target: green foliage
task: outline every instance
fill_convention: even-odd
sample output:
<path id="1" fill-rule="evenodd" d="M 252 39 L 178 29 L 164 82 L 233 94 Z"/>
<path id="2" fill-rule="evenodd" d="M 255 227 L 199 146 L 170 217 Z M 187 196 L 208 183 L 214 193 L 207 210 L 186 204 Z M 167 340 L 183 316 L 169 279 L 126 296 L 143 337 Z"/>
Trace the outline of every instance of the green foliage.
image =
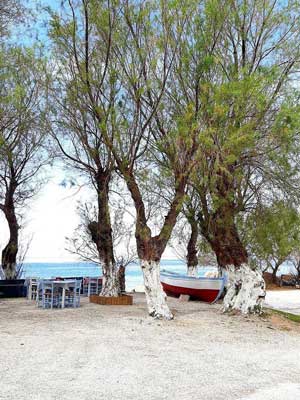
<path id="1" fill-rule="evenodd" d="M 299 149 L 300 116 L 299 103 L 299 93 L 292 81 L 297 75 L 297 65 L 300 53 L 300 26 L 295 13 L 300 2 L 295 1 L 278 4 L 274 7 L 272 1 L 258 2 L 251 0 L 243 1 L 221 2 L 212 0 L 203 2 L 200 13 L 195 12 L 188 18 L 186 30 L 180 44 L 179 56 L 174 74 L 179 83 L 175 90 L 177 105 L 176 121 L 181 121 L 180 127 L 181 135 L 185 128 L 187 136 L 191 131 L 191 126 L 198 130 L 199 149 L 197 153 L 197 167 L 192 173 L 193 186 L 199 190 L 204 207 L 212 214 L 221 208 L 230 209 L 235 216 L 247 209 L 248 201 L 253 206 L 262 192 L 275 190 L 289 197 L 299 197 L 300 190 L 298 177 L 299 171 L 299 163 L 295 162 Z M 186 119 L 187 109 L 190 120 Z M 257 48 L 252 44 L 257 42 Z"/>
<path id="2" fill-rule="evenodd" d="M 247 232 L 246 237 L 251 252 L 258 260 L 265 261 L 271 268 L 271 262 L 276 265 L 280 265 L 290 256 L 292 252 L 298 249 L 300 245 L 300 216 L 296 209 L 290 205 L 282 201 L 278 201 L 270 206 L 263 207 L 258 209 L 246 219 L 245 228 Z"/>
<path id="3" fill-rule="evenodd" d="M 259 2 L 252 0 L 241 1 L 193 0 L 130 2 L 114 1 L 110 2 L 90 0 L 73 9 L 66 13 L 53 13 L 50 31 L 57 68 L 55 92 L 63 97 L 62 125 L 66 132 L 71 131 L 81 144 L 74 154 L 90 167 L 112 159 L 128 184 L 133 173 L 140 190 L 151 191 L 153 185 L 161 190 L 169 184 L 175 192 L 183 177 L 191 176 L 192 184 L 199 191 L 202 204 L 206 209 L 207 227 L 213 214 L 226 216 L 224 223 L 234 223 L 237 214 L 245 210 L 249 200 L 255 203 L 262 190 L 296 192 L 295 178 L 299 170 L 292 156 L 298 147 L 300 127 L 298 93 L 291 82 L 298 70 L 300 27 L 295 13 L 298 1 L 284 2 L 274 7 L 271 1 Z M 151 192 L 146 196 L 150 210 L 155 200 Z M 173 205 L 177 215 L 181 205 L 181 200 L 176 199 Z M 167 226 L 164 237 L 169 237 L 170 232 Z M 77 135 L 84 125 L 84 134 Z M 288 248 L 286 241 L 279 247 Z"/>
<path id="4" fill-rule="evenodd" d="M 39 97 L 45 88 L 45 63 L 38 53 L 40 51 L 35 48 L 24 48 L 16 46 L 4 47 L 3 45 L 0 50 L 0 142 L 2 146 L 2 159 L 5 155 L 11 159 L 11 153 L 20 145 L 20 141 L 31 141 L 33 146 L 36 142 L 39 134 L 35 135 L 33 131 L 30 140 L 28 132 L 32 130 L 38 119 L 41 126 L 42 122 L 43 109 L 46 103 L 46 98 Z M 28 135 L 28 139 L 26 139 L 26 131 Z"/>

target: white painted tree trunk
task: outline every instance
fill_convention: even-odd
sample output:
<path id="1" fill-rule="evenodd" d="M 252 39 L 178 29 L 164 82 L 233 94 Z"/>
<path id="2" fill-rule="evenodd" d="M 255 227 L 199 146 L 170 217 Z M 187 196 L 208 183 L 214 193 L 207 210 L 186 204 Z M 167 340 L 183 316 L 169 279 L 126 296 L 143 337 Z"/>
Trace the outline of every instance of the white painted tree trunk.
<path id="1" fill-rule="evenodd" d="M 143 272 L 145 291 L 146 298 L 148 307 L 149 315 L 157 319 L 164 319 L 169 320 L 173 319 L 173 315 L 170 310 L 166 302 L 166 295 L 162 287 L 160 280 L 160 266 L 159 262 L 152 261 L 146 260 L 140 260 L 141 267 Z"/>
<path id="2" fill-rule="evenodd" d="M 118 277 L 118 271 L 116 265 L 112 263 L 106 265 L 102 263 L 103 276 L 102 285 L 102 289 L 100 294 L 101 296 L 110 297 L 119 296 L 120 294 L 119 282 Z"/>
<path id="3" fill-rule="evenodd" d="M 5 274 L 1 265 L 0 266 L 0 277 L 1 281 L 3 279 L 5 279 Z"/>
<path id="4" fill-rule="evenodd" d="M 251 269 L 246 263 L 237 268 L 233 266 L 226 267 L 228 280 L 227 283 L 227 292 L 223 301 L 223 312 L 232 311 L 238 311 L 243 314 L 256 313 L 262 313 L 262 307 L 266 292 L 265 291 L 265 283 L 261 271 Z"/>
<path id="5" fill-rule="evenodd" d="M 197 277 L 198 275 L 198 266 L 194 266 L 188 265 L 187 268 L 187 275 L 193 277 Z"/>
<path id="6" fill-rule="evenodd" d="M 9 280 L 12 279 L 16 279 L 16 263 L 11 263 L 7 264 L 5 269 L 2 269 L 4 273 L 5 279 Z"/>

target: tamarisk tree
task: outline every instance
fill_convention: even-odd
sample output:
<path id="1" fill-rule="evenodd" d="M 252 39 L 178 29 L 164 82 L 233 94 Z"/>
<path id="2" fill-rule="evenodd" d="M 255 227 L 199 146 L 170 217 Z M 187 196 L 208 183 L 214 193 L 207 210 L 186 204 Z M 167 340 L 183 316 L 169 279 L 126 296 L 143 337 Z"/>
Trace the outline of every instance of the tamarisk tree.
<path id="1" fill-rule="evenodd" d="M 97 264 L 101 264 L 97 247 L 97 241 L 95 241 L 91 238 L 93 230 L 90 225 L 96 225 L 97 215 L 97 206 L 95 206 L 95 202 L 91 203 L 79 204 L 77 210 L 80 217 L 80 223 L 76 229 L 73 236 L 67 239 L 67 250 L 71 253 L 78 256 L 83 260 Z M 113 203 L 112 210 L 112 234 L 115 258 L 117 266 L 122 266 L 125 268 L 131 263 L 136 262 L 136 251 L 132 243 L 132 224 L 124 221 L 126 213 L 125 212 L 126 203 L 122 202 Z"/>
<path id="2" fill-rule="evenodd" d="M 259 207 L 247 217 L 245 221 L 249 251 L 254 258 L 265 262 L 265 270 L 272 270 L 272 275 L 273 283 L 277 283 L 276 277 L 280 267 L 284 262 L 289 261 L 299 248 L 300 231 L 299 228 L 299 214 L 293 205 L 283 201 L 277 201 L 269 206 Z"/>
<path id="3" fill-rule="evenodd" d="M 261 184 L 267 182 L 269 188 L 280 187 L 283 191 L 293 186 L 287 182 L 294 179 L 293 164 L 288 156 L 292 143 L 296 144 L 296 136 L 299 127 L 298 106 L 292 82 L 299 67 L 299 22 L 297 16 L 298 2 L 281 3 L 276 1 L 259 2 L 247 0 L 241 1 L 222 2 L 222 15 L 219 2 L 206 1 L 202 12 L 194 14 L 189 20 L 189 30 L 182 36 L 176 61 L 177 89 L 177 107 L 179 111 L 189 105 L 191 115 L 201 126 L 199 160 L 197 168 L 193 176 L 193 184 L 197 189 L 201 204 L 199 218 L 202 233 L 216 254 L 218 263 L 228 275 L 228 289 L 224 301 L 224 311 L 236 310 L 244 313 L 260 311 L 265 291 L 265 285 L 260 271 L 254 270 L 249 266 L 246 248 L 240 238 L 235 219 L 245 208 L 246 200 L 261 190 Z"/>
<path id="4" fill-rule="evenodd" d="M 127 2 L 101 3 L 94 1 L 81 1 L 85 18 L 84 40 L 76 41 L 78 25 L 73 21 L 64 28 L 56 25 L 56 33 L 66 44 L 72 59 L 72 67 L 78 76 L 83 89 L 78 97 L 85 102 L 101 134 L 102 141 L 105 145 L 107 154 L 112 155 L 119 175 L 123 178 L 131 195 L 136 212 L 135 234 L 138 254 L 144 277 L 145 290 L 149 313 L 153 317 L 170 319 L 174 317 L 166 304 L 166 297 L 161 287 L 159 262 L 169 239 L 184 198 L 186 185 L 197 147 L 197 128 L 187 135 L 182 134 L 181 123 L 189 123 L 187 115 L 184 122 L 166 114 L 165 92 L 171 78 L 171 70 L 175 52 L 177 36 L 181 34 L 188 13 L 187 6 L 178 12 L 175 5 L 169 7 L 159 2 Z M 151 171 L 155 171 L 157 176 L 167 176 L 173 187 L 173 197 L 159 230 L 153 234 L 151 226 L 148 197 L 143 197 L 143 188 Z M 178 29 L 171 29 L 172 21 L 176 17 L 178 21 Z M 66 41 L 63 35 L 66 31 L 71 33 Z M 73 8 L 73 18 L 79 13 Z M 90 62 L 93 55 L 95 62 Z"/>
<path id="5" fill-rule="evenodd" d="M 114 134 L 107 130 L 105 124 L 110 124 L 115 118 L 115 99 L 118 88 L 116 82 L 116 71 L 113 65 L 111 54 L 111 48 L 115 33 L 118 20 L 116 10 L 103 2 L 83 1 L 70 1 L 61 8 L 60 14 L 52 13 L 50 34 L 52 39 L 54 59 L 57 65 L 54 73 L 52 93 L 53 101 L 51 126 L 54 138 L 61 156 L 69 167 L 79 171 L 80 175 L 85 177 L 91 185 L 97 197 L 97 212 L 93 214 L 94 219 L 87 222 L 88 236 L 84 236 L 90 240 L 90 249 L 96 249 L 103 273 L 103 282 L 101 296 L 118 296 L 120 292 L 117 275 L 117 267 L 114 253 L 112 228 L 109 203 L 109 193 L 114 171 L 114 161 L 110 149 L 105 146 L 103 139 L 103 129 L 110 135 Z M 101 125 L 94 112 L 95 108 L 101 116 Z"/>
<path id="6" fill-rule="evenodd" d="M 120 44 L 122 51 L 116 48 L 116 54 L 120 67 L 122 88 L 125 92 L 124 102 L 118 111 L 124 122 L 118 126 L 117 142 L 112 143 L 107 136 L 106 143 L 112 152 L 119 172 L 124 179 L 133 201 L 136 212 L 136 220 L 135 233 L 138 255 L 143 274 L 149 314 L 156 318 L 174 318 L 166 303 L 166 297 L 160 282 L 160 260 L 168 242 L 184 199 L 189 174 L 192 168 L 197 147 L 197 129 L 195 128 L 188 137 L 182 134 L 181 124 L 189 123 L 187 115 L 185 121 L 167 113 L 168 104 L 164 102 L 166 89 L 172 76 L 171 70 L 176 49 L 175 43 L 183 28 L 188 10 L 184 8 L 178 13 L 183 13 L 177 31 L 172 31 L 172 20 L 178 16 L 176 8 L 164 7 L 164 4 L 143 2 L 137 4 L 127 4 L 122 9 L 125 33 Z M 155 230 L 149 218 L 153 195 L 149 204 L 142 190 L 148 177 L 154 170 L 162 181 L 164 174 L 172 185 L 172 198 L 160 225 Z M 124 59 L 122 54 L 130 56 Z"/>
<path id="7" fill-rule="evenodd" d="M 32 49 L 13 48 L 3 49 L 0 54 L 0 152 L 0 208 L 4 215 L 8 224 L 9 232 L 9 240 L 2 252 L 2 269 L 6 279 L 15 279 L 17 272 L 16 263 L 19 245 L 19 233 L 20 227 L 18 219 L 18 212 L 22 210 L 27 202 L 37 191 L 43 181 L 37 177 L 46 159 L 46 154 L 43 148 L 45 137 L 43 126 L 43 117 L 45 102 L 43 95 L 44 65 L 42 61 L 33 55 Z"/>
<path id="8" fill-rule="evenodd" d="M 295 164 L 289 157 L 291 147 L 296 144 L 299 125 L 297 94 L 291 83 L 298 69 L 299 47 L 299 27 L 295 16 L 298 3 L 294 1 L 288 5 L 267 2 L 262 6 L 253 1 L 233 2 L 230 6 L 224 1 L 224 14 L 220 15 L 218 3 L 213 1 L 199 2 L 189 2 L 190 13 L 182 33 L 173 44 L 176 48 L 172 69 L 172 79 L 166 89 L 167 114 L 177 121 L 181 118 L 181 133 L 190 134 L 197 126 L 199 145 L 197 156 L 197 166 L 191 177 L 200 202 L 197 215 L 202 234 L 215 252 L 218 264 L 229 276 L 227 295 L 224 300 L 224 311 L 235 309 L 246 313 L 260 310 L 265 291 L 265 286 L 260 271 L 253 270 L 248 263 L 248 256 L 245 245 L 241 240 L 236 223 L 236 216 L 245 211 L 247 202 L 263 193 L 266 188 L 280 190 L 291 196 L 290 189 L 295 190 Z M 165 125 L 154 116 L 160 128 Z"/>

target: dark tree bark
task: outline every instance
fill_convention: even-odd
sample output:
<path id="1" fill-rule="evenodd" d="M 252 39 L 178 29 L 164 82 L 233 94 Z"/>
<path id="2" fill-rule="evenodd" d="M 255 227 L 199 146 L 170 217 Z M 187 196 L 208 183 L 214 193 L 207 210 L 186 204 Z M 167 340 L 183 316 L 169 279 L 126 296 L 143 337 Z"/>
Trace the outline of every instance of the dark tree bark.
<path id="1" fill-rule="evenodd" d="M 229 265 L 234 265 L 236 268 L 248 262 L 248 255 L 244 246 L 239 237 L 234 218 L 235 217 L 233 205 L 229 205 L 219 208 L 212 216 L 208 234 L 205 235 L 216 255 L 219 266 L 225 268 Z"/>
<path id="2" fill-rule="evenodd" d="M 15 210 L 14 198 L 14 194 L 17 186 L 13 179 L 12 179 L 8 188 L 5 199 L 5 203 L 1 207 L 7 221 L 9 230 L 9 240 L 2 252 L 2 268 L 6 279 L 15 279 L 17 274 L 16 266 L 17 262 L 18 245 L 19 235 L 19 227 Z"/>
<path id="3" fill-rule="evenodd" d="M 238 210 L 233 199 L 235 190 L 234 183 L 230 174 L 234 174 L 234 165 L 228 168 L 228 174 L 221 171 L 216 175 L 215 193 L 218 199 L 213 210 L 209 210 L 205 194 L 199 192 L 202 205 L 203 213 L 200 217 L 200 224 L 202 233 L 210 244 L 217 257 L 218 265 L 222 268 L 229 266 L 233 266 L 237 268 L 248 262 L 248 255 L 244 245 L 241 241 L 238 232 L 235 221 L 235 217 Z"/>
<path id="4" fill-rule="evenodd" d="M 276 269 L 275 267 L 272 272 L 272 281 L 275 285 L 277 282 L 277 278 L 276 273 L 277 275 L 278 268 Z"/>
<path id="5" fill-rule="evenodd" d="M 17 275 L 16 266 L 17 262 L 18 244 L 18 238 L 19 228 L 16 217 L 15 213 L 10 210 L 5 215 L 8 223 L 9 229 L 9 240 L 2 252 L 2 268 L 4 272 L 6 279 L 16 279 L 16 273 Z"/>
<path id="6" fill-rule="evenodd" d="M 189 220 L 189 221 L 191 229 L 191 233 L 189 241 L 187 247 L 187 263 L 188 275 L 196 275 L 197 273 L 198 259 L 197 253 L 198 254 L 197 244 L 199 232 L 198 224 L 196 220 L 195 219 Z"/>
<path id="7" fill-rule="evenodd" d="M 280 261 L 276 263 L 274 267 L 272 267 L 272 281 L 274 284 L 278 284 L 277 277 L 277 273 L 282 263 L 282 261 Z"/>
<path id="8" fill-rule="evenodd" d="M 126 292 L 126 287 L 125 274 L 126 268 L 122 265 L 121 264 L 118 270 L 118 278 L 120 290 L 121 294 L 125 294 Z"/>
<path id="9" fill-rule="evenodd" d="M 260 313 L 262 308 L 262 302 L 265 296 L 265 283 L 261 272 L 257 270 L 253 270 L 248 264 L 248 255 L 246 249 L 239 236 L 235 221 L 236 214 L 239 210 L 234 201 L 234 183 L 229 173 L 227 174 L 220 172 L 215 186 L 215 190 L 218 200 L 213 211 L 209 210 L 206 200 L 206 195 L 200 194 L 203 212 L 200 217 L 201 232 L 210 244 L 216 255 L 219 266 L 227 276 L 227 292 L 224 298 L 223 307 L 224 311 L 236 310 L 246 314 L 254 312 Z"/>
<path id="10" fill-rule="evenodd" d="M 252 313 L 260 313 L 262 308 L 262 302 L 265 296 L 265 283 L 261 272 L 257 270 L 253 270 L 248 264 L 248 256 L 245 248 L 239 237 L 234 218 L 234 209 L 227 206 L 221 207 L 213 213 L 208 224 L 203 225 L 202 232 L 211 245 L 216 255 L 220 267 L 227 276 L 227 291 L 223 301 L 223 311 L 238 311 L 245 314 Z"/>
<path id="11" fill-rule="evenodd" d="M 88 226 L 91 237 L 97 248 L 103 272 L 103 283 L 101 295 L 106 296 L 118 296 L 120 293 L 120 289 L 117 274 L 117 267 L 115 261 L 113 249 L 113 241 L 109 205 L 109 184 L 111 176 L 111 171 L 100 171 L 96 177 L 97 192 L 98 212 L 98 221 L 91 221 Z"/>
<path id="12" fill-rule="evenodd" d="M 160 233 L 156 236 L 151 236 L 151 231 L 147 224 L 147 220 L 146 216 L 144 203 L 140 191 L 133 174 L 125 173 L 125 179 L 129 190 L 133 199 L 137 215 L 136 224 L 136 230 L 135 234 L 136 238 L 138 255 L 140 259 L 159 262 L 169 240 L 174 226 L 175 226 L 177 217 L 181 209 L 186 187 L 187 177 L 183 175 L 178 177 L 174 197 L 169 210 L 166 216 Z"/>

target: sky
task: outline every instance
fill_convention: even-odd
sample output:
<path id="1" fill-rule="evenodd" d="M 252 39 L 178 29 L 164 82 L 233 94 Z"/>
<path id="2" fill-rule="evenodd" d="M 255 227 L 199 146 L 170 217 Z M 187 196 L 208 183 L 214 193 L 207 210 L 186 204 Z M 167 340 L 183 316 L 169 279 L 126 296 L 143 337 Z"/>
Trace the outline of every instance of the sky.
<path id="1" fill-rule="evenodd" d="M 79 218 L 76 212 L 77 201 L 87 199 L 87 190 L 83 189 L 78 192 L 78 188 L 65 187 L 61 185 L 65 174 L 61 168 L 57 167 L 51 173 L 51 177 L 48 182 L 37 196 L 31 200 L 24 212 L 23 225 L 21 236 L 21 243 L 27 243 L 31 238 L 31 243 L 25 261 L 30 262 L 58 262 L 75 260 L 76 258 L 65 250 L 66 244 L 65 237 L 70 237 L 79 223 Z M 0 220 L 0 244 L 2 250 L 8 238 L 8 231 L 6 222 L 3 217 Z"/>
<path id="2" fill-rule="evenodd" d="M 77 187 L 63 186 L 62 183 L 66 176 L 64 171 L 61 167 L 57 166 L 51 169 L 51 176 L 48 182 L 37 196 L 31 200 L 24 212 L 24 225 L 21 236 L 21 243 L 27 243 L 31 237 L 29 249 L 26 255 L 25 262 L 65 262 L 79 261 L 80 259 L 66 250 L 66 237 L 71 237 L 79 223 L 80 219 L 76 211 L 78 201 L 86 201 L 92 198 L 92 192 L 86 187 L 79 188 Z M 8 238 L 8 232 L 6 220 L 1 215 L 0 220 L 0 248 L 2 250 Z M 174 259 L 176 257 L 172 249 L 168 247 L 163 256 L 164 259 Z"/>

